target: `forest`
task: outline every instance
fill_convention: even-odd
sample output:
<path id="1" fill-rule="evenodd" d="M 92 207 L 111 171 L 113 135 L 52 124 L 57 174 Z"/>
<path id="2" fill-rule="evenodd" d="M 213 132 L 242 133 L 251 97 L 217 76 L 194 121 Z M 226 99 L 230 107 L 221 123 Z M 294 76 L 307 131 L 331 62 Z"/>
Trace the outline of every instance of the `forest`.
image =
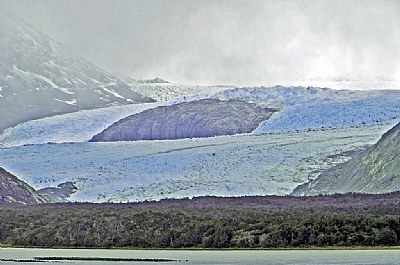
<path id="1" fill-rule="evenodd" d="M 400 192 L 378 195 L 354 194 L 306 197 L 276 196 L 262 196 L 229 198 L 217 197 L 197 197 L 190 199 L 167 199 L 156 202 L 109 204 L 73 203 L 30 205 L 0 204 L 0 242 L 5 245 L 31 247 L 76 247 L 105 248 L 118 247 L 141 248 L 272 248 L 322 246 L 387 246 L 400 245 Z"/>

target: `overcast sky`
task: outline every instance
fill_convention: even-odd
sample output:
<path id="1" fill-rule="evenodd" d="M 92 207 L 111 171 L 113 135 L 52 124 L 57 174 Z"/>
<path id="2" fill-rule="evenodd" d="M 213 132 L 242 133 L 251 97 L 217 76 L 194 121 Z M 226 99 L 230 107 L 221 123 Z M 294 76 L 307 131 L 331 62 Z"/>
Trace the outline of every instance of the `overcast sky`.
<path id="1" fill-rule="evenodd" d="M 0 0 L 0 8 L 14 13 L 93 62 L 111 73 L 124 73 L 136 78 L 160 77 L 172 81 L 205 84 L 265 85 L 282 83 L 288 81 L 346 79 L 366 81 L 371 80 L 400 80 L 400 1 L 382 1 L 362 0 L 358 1 L 284 0 L 279 1 L 269 0 L 261 1 L 217 0 L 140 0 Z"/>

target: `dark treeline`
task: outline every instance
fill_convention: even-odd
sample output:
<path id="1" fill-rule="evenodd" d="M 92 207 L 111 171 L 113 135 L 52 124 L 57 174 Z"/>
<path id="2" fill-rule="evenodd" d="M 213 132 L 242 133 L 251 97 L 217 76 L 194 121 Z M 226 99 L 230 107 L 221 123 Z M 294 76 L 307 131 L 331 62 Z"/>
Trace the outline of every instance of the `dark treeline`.
<path id="1" fill-rule="evenodd" d="M 386 195 L 360 195 L 354 194 L 297 198 L 272 196 L 258 197 L 226 198 L 207 197 L 156 202 L 120 204 L 99 204 L 79 203 L 20 206 L 4 204 L 0 207 L 0 242 L 17 246 L 68 247 L 118 247 L 163 248 L 201 247 L 208 248 L 267 248 L 293 246 L 357 246 L 400 245 L 400 192 Z"/>

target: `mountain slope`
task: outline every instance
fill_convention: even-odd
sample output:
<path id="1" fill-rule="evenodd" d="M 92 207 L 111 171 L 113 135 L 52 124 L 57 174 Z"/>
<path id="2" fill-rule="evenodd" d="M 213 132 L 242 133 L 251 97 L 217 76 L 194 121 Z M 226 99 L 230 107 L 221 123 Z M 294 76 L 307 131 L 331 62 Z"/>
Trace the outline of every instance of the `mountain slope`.
<path id="1" fill-rule="evenodd" d="M 146 110 L 138 114 L 129 116 L 115 123 L 91 139 L 92 142 L 105 141 L 155 140 L 174 139 L 198 137 L 210 137 L 220 135 L 230 135 L 240 133 L 252 132 L 258 125 L 262 121 L 269 118 L 275 110 L 270 108 L 260 108 L 254 104 L 238 101 L 224 101 L 209 99 L 195 101 L 177 104 L 172 106 L 164 106 L 153 109 Z"/>
<path id="2" fill-rule="evenodd" d="M 325 194 L 352 192 L 375 193 L 383 193 L 400 190 L 400 123 L 384 134 L 376 144 L 361 154 L 346 162 L 336 166 L 324 173 L 316 179 L 310 182 L 297 187 L 293 192 L 294 195 L 302 195 Z"/>
<path id="3" fill-rule="evenodd" d="M 2 116 L 0 123 L 0 131 L 24 121 L 61 113 L 72 112 L 80 109 L 138 102 L 147 102 L 151 101 L 132 90 L 129 86 L 114 76 L 95 66 L 62 45 L 53 41 L 43 33 L 22 21 L 1 13 L 0 19 L 0 112 Z"/>
<path id="4" fill-rule="evenodd" d="M 29 204 L 42 203 L 47 201 L 34 190 L 34 189 L 24 182 L 23 182 L 13 175 L 4 169 L 0 167 L 0 203 L 16 203 Z"/>

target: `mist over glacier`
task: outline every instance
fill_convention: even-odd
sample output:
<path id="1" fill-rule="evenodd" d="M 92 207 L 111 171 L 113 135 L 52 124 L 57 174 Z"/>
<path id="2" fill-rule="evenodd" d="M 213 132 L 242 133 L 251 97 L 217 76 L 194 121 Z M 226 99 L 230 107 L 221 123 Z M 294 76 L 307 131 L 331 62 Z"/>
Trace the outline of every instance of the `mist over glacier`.
<path id="1" fill-rule="evenodd" d="M 152 78 L 159 76 L 176 83 L 207 84 L 230 84 L 244 86 L 298 85 L 301 81 L 309 83 L 300 85 L 319 85 L 311 82 L 353 81 L 353 89 L 359 83 L 373 83 L 377 81 L 400 81 L 400 53 L 400 31 L 399 2 L 390 0 L 376 1 L 362 1 L 358 0 L 347 2 L 336 0 L 308 1 L 247 1 L 235 0 L 231 1 L 193 0 L 159 1 L 60 1 L 42 0 L 38 1 L 4 0 L 0 2 L 1 9 L 19 16 L 96 64 L 112 73 L 124 73 L 137 78 Z"/>

